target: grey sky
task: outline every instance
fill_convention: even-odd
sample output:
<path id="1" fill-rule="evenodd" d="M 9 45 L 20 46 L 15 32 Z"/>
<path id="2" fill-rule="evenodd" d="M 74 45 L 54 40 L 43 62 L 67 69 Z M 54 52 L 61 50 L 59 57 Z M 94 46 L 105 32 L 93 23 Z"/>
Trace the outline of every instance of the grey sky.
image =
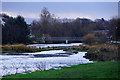
<path id="1" fill-rule="evenodd" d="M 75 18 L 80 17 L 89 18 L 93 20 L 97 18 L 104 18 L 108 20 L 109 19 L 113 17 L 118 15 L 118 2 L 2 2 L 2 12 L 3 12 L 14 17 L 16 17 L 18 15 L 22 15 L 27 21 L 28 22 L 30 23 L 32 19 L 38 19 L 39 17 L 39 15 L 43 7 L 47 7 L 50 12 L 54 14 L 55 14 L 56 17 L 65 18 Z"/>

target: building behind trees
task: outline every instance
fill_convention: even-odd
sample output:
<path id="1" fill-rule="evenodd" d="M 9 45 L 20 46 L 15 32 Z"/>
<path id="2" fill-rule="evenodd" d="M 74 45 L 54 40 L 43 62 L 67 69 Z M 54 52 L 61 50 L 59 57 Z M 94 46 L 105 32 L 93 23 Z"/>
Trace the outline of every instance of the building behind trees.
<path id="1" fill-rule="evenodd" d="M 43 9 L 40 14 L 40 19 L 37 21 L 35 20 L 30 24 L 29 25 L 27 24 L 22 16 L 18 16 L 14 18 L 15 17 L 11 17 L 5 14 L 0 14 L 0 15 L 2 18 L 1 25 L 2 23 L 2 42 L 3 44 L 14 43 L 28 43 L 31 41 L 29 40 L 35 41 L 39 41 L 44 42 L 45 37 L 46 38 L 55 37 L 83 37 L 87 35 L 88 34 L 93 34 L 100 40 L 105 40 L 100 42 L 106 42 L 112 40 L 120 40 L 120 30 L 119 26 L 120 20 L 119 18 L 115 18 L 108 20 L 108 21 L 103 18 L 99 19 L 97 19 L 94 21 L 91 20 L 86 18 L 66 19 L 68 18 L 63 19 L 57 18 L 52 14 L 49 12 L 47 8 L 43 8 Z"/>

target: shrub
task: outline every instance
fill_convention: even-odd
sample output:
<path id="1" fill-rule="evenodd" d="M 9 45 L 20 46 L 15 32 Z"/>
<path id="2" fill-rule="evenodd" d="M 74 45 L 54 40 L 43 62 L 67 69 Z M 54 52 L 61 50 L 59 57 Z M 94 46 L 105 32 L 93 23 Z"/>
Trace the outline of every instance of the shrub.
<path id="1" fill-rule="evenodd" d="M 88 49 L 88 45 L 81 45 L 79 46 L 73 46 L 72 49 L 79 51 L 87 51 Z"/>
<path id="2" fill-rule="evenodd" d="M 103 45 L 98 45 L 88 46 L 89 49 L 87 55 L 86 53 L 84 57 L 94 61 L 106 61 L 117 60 L 118 58 L 118 47 L 114 45 L 102 44 Z"/>
<path id="3" fill-rule="evenodd" d="M 87 34 L 87 35 L 83 37 L 83 43 L 90 44 L 90 45 L 93 44 L 97 43 L 97 39 L 95 35 L 93 34 Z"/>

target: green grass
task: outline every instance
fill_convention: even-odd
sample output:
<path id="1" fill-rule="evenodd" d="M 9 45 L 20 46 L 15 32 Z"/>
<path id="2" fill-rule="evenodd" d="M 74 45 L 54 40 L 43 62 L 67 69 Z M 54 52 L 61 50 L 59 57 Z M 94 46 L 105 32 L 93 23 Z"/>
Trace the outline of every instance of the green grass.
<path id="1" fill-rule="evenodd" d="M 11 50 L 7 51 L 3 51 L 5 50 L 1 51 L 1 53 L 14 53 L 16 52 Z"/>
<path id="2" fill-rule="evenodd" d="M 2 53 L 2 50 L 0 50 L 0 53 Z"/>
<path id="3" fill-rule="evenodd" d="M 8 78 L 15 78 L 15 80 L 19 79 L 20 78 L 118 78 L 118 77 L 120 73 L 120 71 L 118 67 L 119 66 L 118 62 L 114 61 L 110 61 L 112 62 L 98 62 L 94 63 L 82 64 L 70 67 L 65 67 L 59 70 L 52 70 L 42 71 L 38 71 L 26 74 L 18 74 L 5 76 L 3 80 L 7 79 Z"/>

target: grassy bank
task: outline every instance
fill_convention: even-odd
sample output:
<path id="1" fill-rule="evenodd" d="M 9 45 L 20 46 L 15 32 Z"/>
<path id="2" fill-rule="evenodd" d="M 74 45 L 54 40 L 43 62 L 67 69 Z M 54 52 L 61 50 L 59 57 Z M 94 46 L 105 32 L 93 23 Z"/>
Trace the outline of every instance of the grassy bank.
<path id="1" fill-rule="evenodd" d="M 29 47 L 25 45 L 21 44 L 17 44 L 15 45 L 5 45 L 1 46 L 2 48 L 2 53 L 22 53 L 33 52 L 37 52 L 51 50 L 59 50 L 63 49 L 65 51 L 75 51 L 73 52 L 82 51 L 86 51 L 87 53 L 84 57 L 93 61 L 107 61 L 118 60 L 119 58 L 118 47 L 119 49 L 118 45 L 112 44 L 107 44 L 91 45 L 86 45 L 72 46 L 71 48 L 63 47 L 52 47 L 42 48 L 30 47 L 29 45 Z"/>
<path id="2" fill-rule="evenodd" d="M 5 53 L 22 53 L 33 52 L 37 52 L 51 50 L 58 50 L 71 51 L 87 51 L 87 49 L 81 46 L 82 47 L 77 48 L 71 47 L 72 48 L 64 47 L 52 47 L 38 48 L 30 46 L 28 46 L 21 44 L 16 44 L 14 45 L 4 45 L 0 46 L 1 49 L 2 47 L 2 51 L 0 52 Z"/>
<path id="3" fill-rule="evenodd" d="M 110 62 L 99 62 L 84 64 L 77 65 L 70 67 L 66 67 L 59 70 L 52 70 L 42 71 L 38 71 L 26 74 L 20 74 L 5 76 L 4 77 L 2 80 L 4 80 L 8 78 L 17 78 L 14 80 L 18 80 L 20 78 L 120 78 L 119 76 L 120 72 L 120 71 L 118 67 L 120 66 L 120 64 L 117 63 L 119 62 L 112 61 Z"/>
<path id="4" fill-rule="evenodd" d="M 5 53 L 22 53 L 33 52 L 37 52 L 49 50 L 56 50 L 65 49 L 67 48 L 57 47 L 52 47 L 42 48 L 38 48 L 30 46 L 28 46 L 21 44 L 16 44 L 14 45 L 4 45 L 0 46 L 2 49 L 2 51 L 0 52 Z"/>
<path id="5" fill-rule="evenodd" d="M 82 51 L 86 51 L 87 53 L 84 57 L 93 61 L 108 61 L 117 60 L 119 59 L 118 46 L 119 45 L 111 44 L 107 44 L 91 45 L 86 45 L 72 46 L 71 48 L 63 47 L 52 47 L 42 48 L 30 47 L 29 45 L 29 47 L 25 45 L 21 44 L 17 44 L 15 45 L 3 45 L 2 48 L 2 53 L 22 53 L 33 52 L 37 52 L 51 50 L 59 50 L 63 49 L 65 51 L 75 51 L 73 52 Z"/>
<path id="6" fill-rule="evenodd" d="M 88 48 L 87 55 L 86 53 L 84 57 L 93 61 L 109 61 L 116 60 L 117 61 L 119 57 L 118 48 L 118 46 L 114 45 L 106 44 L 103 44 L 99 45 L 95 45 L 89 46 L 89 50 Z"/>
<path id="7" fill-rule="evenodd" d="M 118 45 L 112 44 L 99 44 L 97 45 L 87 45 L 73 46 L 72 50 L 73 49 L 79 51 L 85 51 L 88 53 L 86 54 L 85 55 L 84 57 L 93 61 L 107 61 L 118 60 L 119 59 L 119 55 L 118 50 L 119 49 Z"/>

